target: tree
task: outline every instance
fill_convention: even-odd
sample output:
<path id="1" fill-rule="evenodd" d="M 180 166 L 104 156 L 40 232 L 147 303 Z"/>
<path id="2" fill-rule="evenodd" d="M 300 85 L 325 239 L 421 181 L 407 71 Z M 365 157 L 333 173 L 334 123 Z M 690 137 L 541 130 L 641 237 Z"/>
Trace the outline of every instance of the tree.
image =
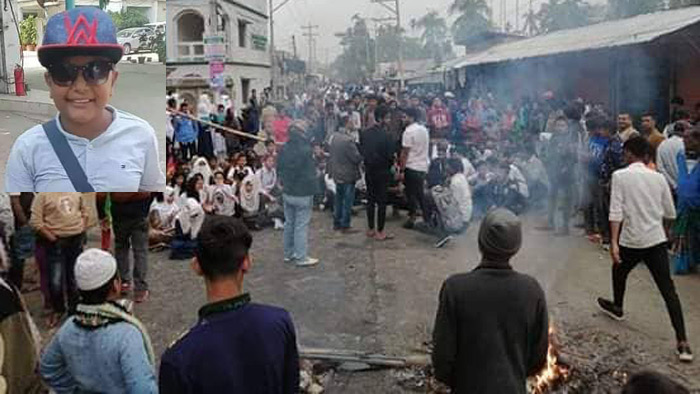
<path id="1" fill-rule="evenodd" d="M 538 33 L 544 33 L 584 26 L 590 24 L 590 5 L 584 0 L 549 0 L 550 2 L 542 4 L 540 9 L 536 16 L 538 21 Z"/>
<path id="2" fill-rule="evenodd" d="M 609 17 L 613 19 L 626 18 L 642 14 L 651 13 L 665 9 L 665 0 L 608 0 L 609 13 Z"/>
<path id="3" fill-rule="evenodd" d="M 441 63 L 452 53 L 450 41 L 447 36 L 448 30 L 445 18 L 440 17 L 437 11 L 432 11 L 417 20 L 413 19 L 410 24 L 413 29 L 422 31 L 421 40 L 425 52 L 430 54 L 437 64 Z"/>
<path id="4" fill-rule="evenodd" d="M 534 10 L 530 10 L 524 16 L 524 22 L 523 31 L 527 33 L 529 36 L 533 36 L 539 34 L 540 30 L 538 14 Z"/>
<path id="5" fill-rule="evenodd" d="M 456 42 L 463 42 L 469 38 L 492 29 L 492 27 L 489 16 L 490 12 L 490 8 L 487 4 L 486 0 L 454 0 L 449 9 L 451 15 L 458 15 L 452 26 L 452 33 L 453 37 Z"/>
<path id="6" fill-rule="evenodd" d="M 669 8 L 674 9 L 675 9 L 692 6 L 696 6 L 700 5 L 700 0 L 670 0 L 669 4 Z"/>
<path id="7" fill-rule="evenodd" d="M 109 11 L 109 14 L 118 30 L 122 30 L 128 28 L 136 27 L 140 27 L 150 22 L 148 19 L 141 11 L 131 8 L 127 8 L 127 10 L 118 13 Z"/>
<path id="8" fill-rule="evenodd" d="M 376 60 L 374 57 L 374 41 L 370 37 L 366 22 L 367 21 L 358 14 L 354 14 L 351 19 L 353 26 L 348 28 L 345 32 L 336 34 L 341 40 L 340 44 L 343 46 L 343 52 L 335 61 L 334 67 L 343 79 L 351 81 L 361 81 L 371 76 L 374 71 Z"/>

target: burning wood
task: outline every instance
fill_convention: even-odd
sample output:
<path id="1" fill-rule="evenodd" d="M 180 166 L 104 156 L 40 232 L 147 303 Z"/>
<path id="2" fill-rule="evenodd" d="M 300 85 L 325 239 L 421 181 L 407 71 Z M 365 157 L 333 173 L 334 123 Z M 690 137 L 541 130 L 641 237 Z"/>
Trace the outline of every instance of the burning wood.
<path id="1" fill-rule="evenodd" d="M 530 393 L 535 394 L 544 394 L 555 388 L 567 380 L 570 370 L 569 366 L 561 362 L 559 352 L 559 346 L 555 336 L 555 329 L 550 325 L 549 332 L 549 344 L 547 356 L 547 361 L 546 365 L 540 373 L 529 380 Z"/>

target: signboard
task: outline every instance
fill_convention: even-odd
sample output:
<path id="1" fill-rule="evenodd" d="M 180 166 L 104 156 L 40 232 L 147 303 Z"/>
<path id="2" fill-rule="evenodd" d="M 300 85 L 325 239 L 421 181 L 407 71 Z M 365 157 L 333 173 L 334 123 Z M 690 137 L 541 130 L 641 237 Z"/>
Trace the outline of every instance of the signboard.
<path id="1" fill-rule="evenodd" d="M 206 59 L 224 59 L 226 56 L 226 45 L 224 36 L 220 35 L 213 35 L 204 37 L 205 55 Z"/>
<path id="2" fill-rule="evenodd" d="M 210 60 L 209 64 L 210 78 L 210 85 L 212 89 L 219 90 L 223 89 L 225 86 L 224 77 L 225 65 L 223 61 L 219 60 Z"/>
<path id="3" fill-rule="evenodd" d="M 268 38 L 265 36 L 253 34 L 251 37 L 252 42 L 254 49 L 261 50 L 266 50 Z"/>

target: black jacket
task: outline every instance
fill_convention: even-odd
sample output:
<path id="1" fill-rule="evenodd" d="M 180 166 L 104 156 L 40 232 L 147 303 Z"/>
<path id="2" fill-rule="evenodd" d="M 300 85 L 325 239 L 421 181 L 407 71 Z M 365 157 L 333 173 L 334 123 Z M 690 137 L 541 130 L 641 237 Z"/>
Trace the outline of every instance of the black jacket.
<path id="1" fill-rule="evenodd" d="M 313 152 L 310 143 L 302 137 L 292 133 L 289 140 L 284 146 L 279 153 L 277 165 L 277 172 L 282 184 L 284 194 L 299 197 L 312 196 L 318 192 L 316 173 L 316 163 L 313 157 Z"/>
<path id="2" fill-rule="evenodd" d="M 469 273 L 453 275 L 444 282 L 440 294 L 440 301 L 433 334 L 434 346 L 432 357 L 436 378 L 450 386 L 455 394 L 465 393 L 496 394 L 526 394 L 526 377 L 535 375 L 545 365 L 548 346 L 548 317 L 544 292 L 536 280 L 529 276 L 515 272 L 509 266 L 501 267 L 494 264 L 484 263 Z"/>

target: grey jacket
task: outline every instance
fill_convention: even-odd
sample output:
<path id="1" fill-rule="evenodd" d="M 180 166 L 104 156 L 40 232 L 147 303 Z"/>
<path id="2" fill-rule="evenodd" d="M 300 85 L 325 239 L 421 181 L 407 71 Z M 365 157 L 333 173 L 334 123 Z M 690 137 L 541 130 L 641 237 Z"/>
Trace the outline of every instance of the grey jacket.
<path id="1" fill-rule="evenodd" d="M 360 171 L 359 166 L 362 161 L 362 157 L 357 146 L 353 140 L 349 135 L 342 132 L 337 132 L 332 135 L 329 149 L 330 153 L 329 166 L 329 173 L 336 183 L 355 183 L 360 177 Z"/>

